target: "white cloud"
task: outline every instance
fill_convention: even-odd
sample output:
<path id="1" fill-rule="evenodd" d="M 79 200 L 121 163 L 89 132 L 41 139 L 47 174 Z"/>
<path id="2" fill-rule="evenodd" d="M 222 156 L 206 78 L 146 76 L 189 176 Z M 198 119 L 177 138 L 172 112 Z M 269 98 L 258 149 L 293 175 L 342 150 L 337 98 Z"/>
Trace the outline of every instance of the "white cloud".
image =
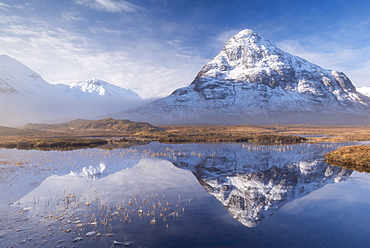
<path id="1" fill-rule="evenodd" d="M 0 9 L 7 10 L 9 9 L 7 8 L 11 8 L 11 6 L 4 3 L 0 3 Z"/>
<path id="2" fill-rule="evenodd" d="M 30 3 L 27 3 L 23 4 L 17 4 L 13 6 L 14 8 L 19 9 L 29 8 L 32 9 Z"/>
<path id="3" fill-rule="evenodd" d="M 99 34 L 103 33 L 105 34 L 120 35 L 124 34 L 124 32 L 120 30 L 115 30 L 102 27 L 98 27 L 100 28 L 90 28 L 91 32 L 95 34 Z"/>
<path id="4" fill-rule="evenodd" d="M 87 7 L 101 11 L 114 12 L 135 12 L 139 10 L 141 8 L 138 6 L 123 0 L 119 1 L 120 2 L 109 0 L 77 0 L 76 3 L 82 5 L 87 6 Z"/>
<path id="5" fill-rule="evenodd" d="M 72 12 L 68 11 L 62 13 L 62 17 L 66 20 L 70 22 L 79 21 L 83 21 L 88 22 L 88 20 Z"/>
<path id="6" fill-rule="evenodd" d="M 5 15 L 0 15 L 0 24 L 4 24 L 6 25 L 14 23 L 17 23 L 23 20 L 23 19 L 17 16 L 13 15 L 9 16 Z"/>

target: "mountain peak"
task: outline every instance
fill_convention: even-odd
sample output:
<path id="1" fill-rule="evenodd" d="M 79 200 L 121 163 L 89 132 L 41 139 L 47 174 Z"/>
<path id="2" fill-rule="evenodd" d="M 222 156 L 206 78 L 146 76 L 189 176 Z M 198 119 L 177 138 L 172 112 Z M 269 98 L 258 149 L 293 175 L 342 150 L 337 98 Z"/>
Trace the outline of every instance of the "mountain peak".
<path id="1" fill-rule="evenodd" d="M 106 82 L 102 80 L 95 78 L 92 79 L 84 81 L 87 83 L 89 83 L 95 85 L 99 85 L 106 84 Z"/>
<path id="2" fill-rule="evenodd" d="M 223 78 L 228 80 L 247 81 L 249 77 L 246 75 L 253 73 L 253 70 L 265 69 L 269 71 L 278 71 L 280 66 L 286 64 L 286 60 L 292 57 L 292 55 L 285 53 L 268 40 L 259 36 L 253 31 L 249 29 L 245 29 L 234 36 L 227 42 L 221 52 L 202 68 L 202 70 L 198 73 L 197 78 L 203 77 L 212 78 L 217 77 L 218 79 L 222 75 Z"/>
<path id="3" fill-rule="evenodd" d="M 78 82 L 74 84 L 70 87 L 77 97 L 80 98 L 88 95 L 93 96 L 103 96 L 117 98 L 122 98 L 136 100 L 141 100 L 141 98 L 138 94 L 131 90 L 126 88 L 122 88 L 118 86 L 114 85 L 102 80 L 95 78 L 87 80 Z"/>
<path id="4" fill-rule="evenodd" d="M 241 31 L 231 38 L 226 44 L 223 50 L 232 49 L 232 48 L 247 49 L 251 51 L 254 50 L 252 51 L 260 52 L 266 49 L 272 50 L 271 49 L 277 50 L 278 48 L 267 39 L 261 37 L 251 29 L 246 29 Z"/>
<path id="5" fill-rule="evenodd" d="M 240 32 L 230 39 L 219 54 L 201 69 L 193 83 L 198 84 L 198 79 L 205 78 L 209 79 L 226 80 L 226 84 L 231 81 L 241 83 L 261 84 L 273 88 L 280 87 L 285 90 L 296 91 L 303 93 L 324 94 L 324 91 L 335 92 L 340 92 L 357 91 L 349 79 L 344 73 L 330 70 L 326 70 L 302 58 L 295 56 L 283 51 L 267 39 L 260 37 L 253 31 L 249 29 L 245 29 Z M 315 83 L 310 85 L 307 82 L 313 81 L 315 77 Z"/>
<path id="6" fill-rule="evenodd" d="M 232 124 L 248 123 L 253 124 L 266 124 L 279 123 L 286 124 L 301 123 L 320 124 L 329 123 L 333 124 L 344 123 L 350 123 L 347 116 L 353 114 L 357 118 L 365 120 L 369 110 L 370 99 L 358 93 L 350 80 L 344 73 L 325 69 L 302 58 L 295 56 L 283 51 L 267 39 L 259 36 L 253 31 L 246 28 L 231 38 L 217 55 L 201 69 L 190 86 L 177 89 L 169 96 L 135 110 L 130 111 L 122 117 L 134 120 L 146 121 L 157 124 L 176 123 L 189 123 Z"/>
<path id="7" fill-rule="evenodd" d="M 244 29 L 234 36 L 234 37 L 238 38 L 241 37 L 247 38 L 245 37 L 259 37 L 257 33 L 256 34 L 253 30 L 249 29 Z"/>

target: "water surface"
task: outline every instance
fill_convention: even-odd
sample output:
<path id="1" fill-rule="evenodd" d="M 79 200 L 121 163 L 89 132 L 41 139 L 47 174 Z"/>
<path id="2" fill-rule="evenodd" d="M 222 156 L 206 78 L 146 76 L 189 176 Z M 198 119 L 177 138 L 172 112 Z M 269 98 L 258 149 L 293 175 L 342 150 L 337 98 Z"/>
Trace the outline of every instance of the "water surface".
<path id="1" fill-rule="evenodd" d="M 1 193 L 0 212 L 1 216 L 0 241 L 1 247 L 107 247 L 118 246 L 143 247 L 367 247 L 370 237 L 369 217 L 370 203 L 370 175 L 325 164 L 323 154 L 336 148 L 339 144 L 267 145 L 223 143 L 219 144 L 186 144 L 172 145 L 153 143 L 148 145 L 116 150 L 91 149 L 68 151 L 46 151 L 0 149 L 0 187 Z"/>

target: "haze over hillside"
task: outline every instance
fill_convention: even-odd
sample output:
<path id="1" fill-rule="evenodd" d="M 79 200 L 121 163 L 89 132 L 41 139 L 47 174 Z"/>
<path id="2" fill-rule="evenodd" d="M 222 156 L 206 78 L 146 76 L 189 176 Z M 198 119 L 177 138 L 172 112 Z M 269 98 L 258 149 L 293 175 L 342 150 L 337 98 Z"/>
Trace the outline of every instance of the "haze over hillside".
<path id="1" fill-rule="evenodd" d="M 355 87 L 347 76 L 342 72 L 324 69 L 304 59 L 290 54 L 281 50 L 268 40 L 260 36 L 251 30 L 247 29 L 240 32 L 229 40 L 219 54 L 202 68 L 190 86 L 175 90 L 171 95 L 135 109 L 120 113 L 116 117 L 149 122 L 155 124 L 187 124 L 192 123 L 215 124 L 239 124 L 243 123 L 256 124 L 270 124 L 274 123 L 289 124 L 299 123 L 320 124 L 369 124 L 369 108 L 370 98 L 357 92 Z"/>
<path id="2" fill-rule="evenodd" d="M 13 126 L 18 125 L 22 125 L 28 122 L 57 122 L 69 120 L 77 118 L 98 118 L 107 117 L 112 113 L 139 106 L 144 103 L 140 96 L 131 90 L 119 87 L 98 79 L 94 79 L 78 82 L 72 85 L 53 85 L 47 82 L 38 74 L 26 66 L 14 59 L 6 55 L 0 55 L 0 103 L 2 107 L 0 110 L 0 125 Z"/>

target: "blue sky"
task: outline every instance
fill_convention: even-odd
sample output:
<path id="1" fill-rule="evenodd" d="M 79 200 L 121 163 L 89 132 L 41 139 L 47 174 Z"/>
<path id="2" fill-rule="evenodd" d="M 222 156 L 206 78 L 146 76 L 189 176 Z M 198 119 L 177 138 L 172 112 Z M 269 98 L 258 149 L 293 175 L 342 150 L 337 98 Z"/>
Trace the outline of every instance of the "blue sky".
<path id="1" fill-rule="evenodd" d="M 189 85 L 203 65 L 212 59 L 220 51 L 227 40 L 240 31 L 247 28 L 254 30 L 261 36 L 269 39 L 283 50 L 304 58 L 325 68 L 344 71 L 357 87 L 370 86 L 370 2 L 359 0 L 306 0 L 258 0 L 254 1 L 242 0 L 104 0 L 0 0 L 0 53 L 9 55 L 23 63 L 41 75 L 48 83 L 71 83 L 92 78 L 98 78 L 123 87 L 131 88 L 145 98 L 163 97 L 180 87 Z"/>

